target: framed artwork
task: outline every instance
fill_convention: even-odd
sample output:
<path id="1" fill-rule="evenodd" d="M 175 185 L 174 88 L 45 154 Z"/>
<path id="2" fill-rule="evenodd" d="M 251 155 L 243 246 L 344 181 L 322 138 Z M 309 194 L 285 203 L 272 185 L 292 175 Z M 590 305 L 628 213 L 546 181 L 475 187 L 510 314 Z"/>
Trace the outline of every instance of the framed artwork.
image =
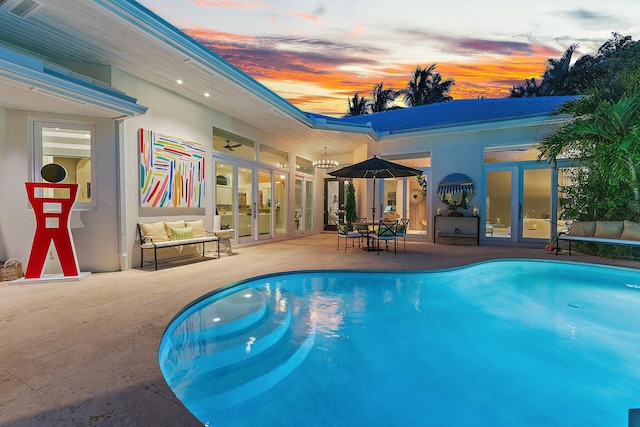
<path id="1" fill-rule="evenodd" d="M 140 128 L 139 133 L 140 184 L 141 207 L 204 207 L 205 185 L 205 151 L 202 144 Z"/>

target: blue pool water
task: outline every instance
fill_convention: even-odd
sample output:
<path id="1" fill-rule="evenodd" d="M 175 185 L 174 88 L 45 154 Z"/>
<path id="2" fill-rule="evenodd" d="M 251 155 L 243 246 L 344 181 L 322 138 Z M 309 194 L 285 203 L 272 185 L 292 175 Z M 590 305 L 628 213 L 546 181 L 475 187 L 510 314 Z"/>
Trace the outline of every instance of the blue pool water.
<path id="1" fill-rule="evenodd" d="M 201 298 L 178 314 L 166 330 L 159 349 L 160 366 L 167 381 L 180 400 L 202 422 L 211 426 L 598 426 L 627 426 L 630 408 L 640 408 L 640 273 L 634 270 L 572 263 L 507 260 L 487 262 L 456 269 L 428 272 L 357 272 L 331 271 L 290 273 L 253 279 Z"/>

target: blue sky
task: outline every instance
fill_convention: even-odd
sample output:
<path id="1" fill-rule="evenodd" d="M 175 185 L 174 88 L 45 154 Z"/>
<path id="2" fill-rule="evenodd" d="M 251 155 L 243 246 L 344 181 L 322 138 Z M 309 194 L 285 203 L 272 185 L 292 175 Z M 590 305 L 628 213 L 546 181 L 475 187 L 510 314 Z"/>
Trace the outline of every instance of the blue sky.
<path id="1" fill-rule="evenodd" d="M 347 99 L 356 92 L 368 97 L 375 83 L 384 82 L 385 88 L 402 89 L 415 66 L 428 66 L 435 63 L 443 78 L 452 78 L 457 82 L 450 94 L 456 99 L 507 96 L 509 88 L 527 78 L 538 77 L 544 72 L 546 58 L 559 58 L 570 44 L 579 43 L 577 59 L 582 53 L 592 53 L 615 32 L 636 38 L 640 31 L 640 0 L 581 1 L 567 0 L 527 2 L 516 0 L 454 0 L 447 2 L 417 2 L 408 0 L 290 1 L 184 0 L 140 0 L 141 4 L 153 11 L 303 110 L 337 116 L 346 113 Z"/>

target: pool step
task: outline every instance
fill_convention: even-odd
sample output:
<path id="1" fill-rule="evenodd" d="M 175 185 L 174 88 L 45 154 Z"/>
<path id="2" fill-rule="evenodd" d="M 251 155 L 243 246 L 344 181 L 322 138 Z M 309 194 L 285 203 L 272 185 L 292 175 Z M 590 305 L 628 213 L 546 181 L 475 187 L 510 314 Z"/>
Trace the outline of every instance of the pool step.
<path id="1" fill-rule="evenodd" d="M 313 346 L 316 331 L 309 328 L 310 311 L 307 305 L 294 295 L 284 290 L 263 288 L 258 291 L 264 302 L 264 314 L 258 321 L 254 321 L 247 328 L 247 319 L 252 316 L 235 314 L 242 326 L 235 326 L 226 321 L 222 335 L 207 323 L 214 312 L 210 311 L 206 316 L 200 316 L 199 322 L 206 325 L 202 332 L 206 337 L 189 342 L 189 332 L 174 334 L 165 361 L 174 360 L 173 364 L 164 364 L 165 377 L 178 397 L 189 404 L 189 409 L 197 415 L 197 408 L 212 405 L 221 408 L 227 408 L 256 396 L 273 387 L 300 365 Z M 232 294 L 233 298 L 244 298 L 259 301 L 258 295 L 242 297 L 244 291 L 239 291 L 238 295 Z M 228 304 L 217 305 L 227 308 L 233 304 L 231 299 Z M 254 306 L 250 311 L 256 311 Z"/>
<path id="2" fill-rule="evenodd" d="M 202 330 L 198 335 L 199 340 L 194 340 L 187 335 L 174 339 L 170 351 L 176 355 L 188 354 L 189 358 L 185 361 L 180 357 L 172 359 L 177 363 L 167 363 L 165 368 L 169 368 L 176 373 L 183 370 L 189 371 L 190 376 L 219 369 L 258 356 L 280 341 L 288 332 L 292 316 L 290 309 L 277 309 L 272 302 L 265 301 L 265 308 L 263 316 L 248 327 L 238 328 L 236 333 L 219 336 L 211 332 L 211 328 Z M 245 322 L 244 316 L 240 322 Z"/>

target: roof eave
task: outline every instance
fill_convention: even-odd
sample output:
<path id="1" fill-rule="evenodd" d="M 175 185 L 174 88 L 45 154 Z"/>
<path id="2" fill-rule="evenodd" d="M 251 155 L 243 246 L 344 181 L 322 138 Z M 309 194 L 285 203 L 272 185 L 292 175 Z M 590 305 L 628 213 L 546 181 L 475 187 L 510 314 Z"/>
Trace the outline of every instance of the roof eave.
<path id="1" fill-rule="evenodd" d="M 45 63 L 39 59 L 5 49 L 0 48 L 0 77 L 15 82 L 26 85 L 33 91 L 48 96 L 52 96 L 65 99 L 69 101 L 81 104 L 88 104 L 118 113 L 119 115 L 129 117 L 146 113 L 147 107 L 137 104 L 135 99 L 125 95 L 121 97 L 96 89 L 90 84 L 84 84 L 66 79 L 60 76 L 47 73 Z"/>
<path id="2" fill-rule="evenodd" d="M 305 113 L 222 58 L 209 50 L 177 28 L 136 2 L 129 0 L 92 0 L 97 4 L 135 26 L 149 35 L 171 47 L 185 56 L 185 61 L 189 60 L 193 61 L 193 65 L 214 74 L 218 74 L 236 84 L 255 96 L 269 103 L 274 110 L 286 115 L 309 127 L 313 127 L 313 122 Z"/>
<path id="3" fill-rule="evenodd" d="M 379 134 L 381 140 L 390 139 L 398 139 L 413 138 L 423 136 L 443 135 L 452 133 L 471 132 L 475 132 L 488 129 L 495 130 L 514 128 L 544 124 L 564 123 L 567 115 L 551 115 L 545 114 L 525 117 L 513 118 L 502 120 L 496 120 L 473 122 L 462 123 L 447 125 L 434 126 L 390 132 Z"/>

